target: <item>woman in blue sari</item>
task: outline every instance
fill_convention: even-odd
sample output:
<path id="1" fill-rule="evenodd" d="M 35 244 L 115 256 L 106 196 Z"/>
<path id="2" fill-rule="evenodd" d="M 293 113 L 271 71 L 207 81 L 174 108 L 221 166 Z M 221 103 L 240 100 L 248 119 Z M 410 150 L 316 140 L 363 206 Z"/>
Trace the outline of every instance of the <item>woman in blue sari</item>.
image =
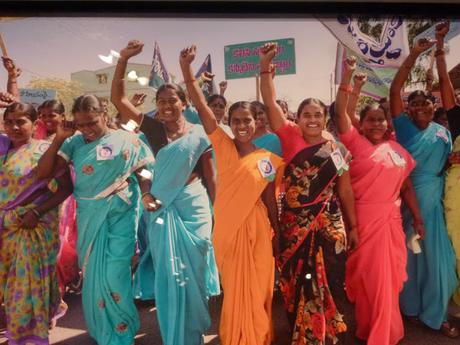
<path id="1" fill-rule="evenodd" d="M 154 119 L 144 116 L 132 106 L 125 95 L 123 78 L 125 74 L 128 59 L 142 52 L 143 43 L 133 40 L 120 53 L 112 84 L 112 101 L 120 113 L 124 121 L 132 120 L 140 124 L 140 131 L 145 134 L 155 154 L 153 193 L 162 201 L 162 208 L 148 215 L 147 232 L 149 250 L 141 257 L 137 274 L 151 277 L 157 310 L 157 316 L 164 345 L 200 345 L 204 343 L 203 335 L 212 323 L 208 310 L 208 297 L 220 293 L 218 278 L 211 240 L 212 219 L 209 199 L 214 200 L 215 190 L 215 178 L 210 143 L 201 125 L 193 125 L 186 121 L 183 115 L 187 102 L 184 91 L 175 84 L 164 84 L 156 92 L 157 114 Z"/>
<path id="2" fill-rule="evenodd" d="M 82 292 L 83 310 L 89 333 L 100 345 L 132 345 L 139 326 L 139 318 L 133 299 L 131 276 L 131 259 L 135 250 L 135 236 L 139 215 L 139 202 L 141 198 L 145 209 L 153 211 L 159 206 L 150 192 L 151 181 L 137 175 L 155 159 L 146 145 L 133 133 L 121 130 L 112 131 L 108 129 L 100 101 L 93 95 L 85 95 L 76 99 L 72 110 L 75 120 L 75 126 L 67 121 L 60 126 L 50 147 L 40 161 L 38 169 L 39 176 L 48 176 L 54 167 L 59 168 L 72 162 L 76 175 L 74 194 L 77 204 L 77 216 L 78 236 L 77 249 L 79 264 L 83 273 L 83 288 Z M 75 131 L 77 127 L 81 134 L 73 135 Z M 135 175 L 139 183 L 135 183 Z M 138 185 L 142 192 L 142 198 Z"/>
<path id="3" fill-rule="evenodd" d="M 256 118 L 256 131 L 254 135 L 253 144 L 260 148 L 263 148 L 279 156 L 282 156 L 281 144 L 278 136 L 270 131 L 267 119 L 267 113 L 265 105 L 261 102 L 257 101 L 253 101 L 251 104 L 251 111 L 255 114 Z"/>
<path id="4" fill-rule="evenodd" d="M 417 42 L 395 76 L 390 91 L 390 104 L 393 122 L 398 142 L 412 155 L 417 164 L 410 176 L 415 189 L 426 232 L 425 237 L 421 244 L 421 253 L 415 254 L 409 250 L 407 267 L 408 279 L 400 296 L 400 305 L 403 314 L 415 321 L 419 320 L 429 327 L 440 331 L 448 337 L 458 337 L 458 330 L 450 325 L 447 319 L 447 311 L 448 303 L 457 285 L 457 279 L 455 269 L 456 262 L 451 242 L 448 237 L 444 215 L 444 208 L 442 203 L 444 187 L 444 167 L 452 146 L 450 132 L 440 125 L 433 122 L 433 102 L 430 95 L 422 91 L 414 91 L 409 95 L 407 113 L 405 113 L 401 92 L 410 71 L 419 55 L 433 46 L 434 42 L 423 39 Z M 407 208 L 403 207 L 403 224 L 408 242 L 415 235 L 414 228 L 417 224 L 412 218 Z"/>

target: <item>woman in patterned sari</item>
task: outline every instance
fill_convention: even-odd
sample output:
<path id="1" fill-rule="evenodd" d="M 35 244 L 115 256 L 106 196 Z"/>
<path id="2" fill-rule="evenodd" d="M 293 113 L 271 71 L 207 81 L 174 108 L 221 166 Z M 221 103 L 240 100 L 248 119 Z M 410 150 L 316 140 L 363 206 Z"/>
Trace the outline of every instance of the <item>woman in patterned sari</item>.
<path id="1" fill-rule="evenodd" d="M 156 200 L 150 193 L 151 181 L 138 175 L 149 163 L 153 163 L 153 157 L 147 146 L 139 140 L 135 134 L 120 130 L 112 131 L 108 129 L 100 101 L 93 95 L 84 95 L 76 99 L 72 110 L 75 120 L 75 126 L 82 134 L 74 135 L 75 129 L 67 122 L 60 126 L 50 147 L 40 161 L 39 172 L 42 176 L 48 176 L 53 167 L 67 166 L 72 161 L 76 176 L 74 194 L 77 204 L 77 224 L 79 231 L 77 247 L 79 263 L 83 273 L 83 285 L 82 294 L 83 310 L 89 333 L 100 345 L 131 345 L 139 325 L 138 314 L 133 300 L 132 285 L 131 260 L 135 249 L 135 236 L 139 215 L 139 200 L 141 199 L 145 209 L 152 211 L 157 208 Z M 141 198 L 138 184 L 142 192 Z"/>
<path id="2" fill-rule="evenodd" d="M 193 125 L 186 121 L 183 114 L 187 102 L 184 91 L 178 86 L 173 84 L 164 84 L 157 90 L 156 101 L 158 112 L 154 119 L 142 115 L 129 101 L 125 95 L 123 78 L 125 74 L 128 59 L 142 51 L 143 45 L 140 41 L 131 41 L 125 49 L 121 50 L 112 85 L 112 101 L 120 113 L 124 122 L 132 120 L 140 124 L 140 131 L 144 133 L 155 153 L 155 163 L 153 169 L 155 180 L 151 190 L 162 201 L 162 208 L 156 212 L 150 213 L 147 222 L 147 238 L 149 250 L 141 257 L 137 273 L 155 280 L 141 283 L 151 283 L 157 309 L 157 316 L 164 345 L 200 345 L 204 343 L 203 335 L 212 323 L 208 309 L 208 297 L 221 293 L 211 240 L 212 220 L 210 201 L 214 201 L 215 181 L 210 143 L 201 125 Z"/>
<path id="3" fill-rule="evenodd" d="M 48 142 L 32 139 L 33 124 L 36 119 L 36 111 L 31 105 L 14 103 L 6 109 L 4 116 L 4 126 L 7 136 L 0 136 L 0 177 L 1 183 L 0 198 L 0 300 L 5 304 L 7 323 L 6 335 L 10 345 L 21 345 L 26 344 L 43 345 L 48 344 L 48 328 L 60 302 L 56 269 L 56 257 L 59 246 L 57 206 L 73 191 L 68 169 L 63 170 L 57 178 L 58 188 L 53 195 L 48 188 L 47 182 L 38 176 L 36 167 L 39 159 L 49 146 Z"/>
<path id="4" fill-rule="evenodd" d="M 346 325 L 340 311 L 343 306 L 336 307 L 337 302 L 347 303 L 343 288 L 345 267 L 346 232 L 338 202 L 339 198 L 344 212 L 347 228 L 350 229 L 348 243 L 351 249 L 356 248 L 357 236 L 353 194 L 348 173 L 347 152 L 341 145 L 323 138 L 322 132 L 326 122 L 326 108 L 319 100 L 307 99 L 300 104 L 297 114 L 297 124 L 291 123 L 284 117 L 281 107 L 277 104 L 270 64 L 276 52 L 276 44 L 267 44 L 260 51 L 261 73 L 261 93 L 268 112 L 268 116 L 271 128 L 280 138 L 284 160 L 287 164 L 283 178 L 286 194 L 282 202 L 282 209 L 279 239 L 280 246 L 276 264 L 280 270 L 280 285 L 292 330 L 292 344 L 324 344 L 328 341 L 337 342 L 339 334 L 346 332 Z"/>
<path id="5" fill-rule="evenodd" d="M 398 141 L 412 156 L 418 164 L 410 176 L 415 189 L 423 220 L 414 219 L 406 207 L 402 210 L 404 230 L 408 239 L 413 236 L 415 227 L 421 222 L 424 224 L 426 232 L 424 240 L 421 244 L 421 253 L 417 254 L 408 251 L 408 262 L 407 267 L 408 279 L 400 296 L 401 312 L 414 321 L 420 321 L 432 329 L 439 330 L 448 337 L 456 337 L 460 334 L 456 328 L 451 326 L 447 318 L 447 309 L 449 301 L 457 285 L 457 279 L 455 269 L 455 255 L 447 232 L 444 214 L 443 200 L 445 176 L 443 170 L 452 147 L 450 132 L 442 126 L 432 121 L 434 109 L 431 95 L 419 90 L 411 93 L 408 98 L 408 109 L 405 113 L 401 93 L 410 71 L 419 55 L 433 46 L 434 42 L 430 42 L 426 39 L 420 39 L 414 46 L 395 76 L 390 89 L 390 104 L 393 123 Z"/>

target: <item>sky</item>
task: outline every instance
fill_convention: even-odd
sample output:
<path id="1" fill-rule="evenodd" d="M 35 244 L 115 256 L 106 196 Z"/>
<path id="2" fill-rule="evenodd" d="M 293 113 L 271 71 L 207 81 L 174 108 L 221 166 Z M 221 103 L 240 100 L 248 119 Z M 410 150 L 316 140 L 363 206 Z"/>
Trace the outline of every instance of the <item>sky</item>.
<path id="1" fill-rule="evenodd" d="M 295 110 L 300 102 L 307 97 L 318 97 L 326 103 L 330 103 L 330 80 L 335 64 L 337 42 L 334 36 L 315 18 L 295 19 L 285 19 L 179 18 L 106 18 L 30 17 L 19 20 L 0 22 L 0 29 L 8 49 L 9 55 L 22 68 L 23 73 L 19 80 L 20 87 L 24 87 L 31 78 L 36 77 L 60 78 L 70 80 L 70 73 L 82 70 L 95 70 L 109 66 L 98 58 L 98 54 L 108 55 L 111 49 L 119 51 L 132 39 L 138 39 L 145 43 L 143 52 L 129 62 L 151 64 L 154 41 L 158 42 L 164 62 L 168 71 L 176 76 L 178 80 L 182 80 L 178 60 L 180 50 L 187 45 L 196 44 L 198 49 L 193 68 L 197 71 L 207 54 L 211 54 L 213 72 L 217 83 L 224 79 L 224 46 L 232 44 L 287 38 L 295 38 L 296 60 L 296 75 L 276 75 L 275 82 L 278 97 L 287 100 L 291 109 Z M 256 96 L 255 78 L 233 79 L 228 82 L 226 98 L 233 102 L 241 100 L 254 100 Z M 450 53 L 446 56 L 449 70 L 460 62 L 460 35 L 450 41 Z M 0 85 L 6 85 L 6 71 L 0 68 Z"/>

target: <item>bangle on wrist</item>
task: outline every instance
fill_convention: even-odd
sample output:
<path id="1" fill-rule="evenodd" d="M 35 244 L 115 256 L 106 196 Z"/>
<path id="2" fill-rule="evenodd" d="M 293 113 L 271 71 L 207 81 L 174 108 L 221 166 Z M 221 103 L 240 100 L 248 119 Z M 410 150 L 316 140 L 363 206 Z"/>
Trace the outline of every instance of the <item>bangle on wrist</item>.
<path id="1" fill-rule="evenodd" d="M 268 70 L 260 71 L 259 75 L 268 74 L 273 74 L 271 73 L 275 72 L 275 68 L 269 68 Z"/>
<path id="2" fill-rule="evenodd" d="M 152 192 L 144 192 L 143 194 L 142 192 L 141 199 L 143 199 L 145 195 L 149 195 L 154 196 L 150 193 Z"/>
<path id="3" fill-rule="evenodd" d="M 353 86 L 352 88 L 351 84 L 340 84 L 339 88 L 337 89 L 340 91 L 346 92 L 347 93 L 351 93 L 353 90 Z"/>
<path id="4" fill-rule="evenodd" d="M 193 79 L 185 80 L 184 81 L 185 84 L 192 83 L 196 81 L 196 78 L 191 78 Z"/>
<path id="5" fill-rule="evenodd" d="M 31 211 L 38 217 L 36 218 L 41 218 L 41 216 L 40 211 L 39 213 L 36 209 L 32 208 L 29 210 Z"/>

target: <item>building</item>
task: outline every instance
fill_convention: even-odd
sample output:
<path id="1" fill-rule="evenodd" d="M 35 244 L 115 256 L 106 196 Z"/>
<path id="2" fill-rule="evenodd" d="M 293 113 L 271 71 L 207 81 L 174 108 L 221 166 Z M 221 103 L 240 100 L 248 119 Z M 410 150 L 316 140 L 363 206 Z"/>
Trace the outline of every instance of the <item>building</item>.
<path id="1" fill-rule="evenodd" d="M 93 94 L 101 98 L 110 99 L 110 93 L 111 85 L 116 65 L 112 65 L 108 67 L 94 71 L 84 70 L 72 73 L 71 76 L 71 80 L 77 82 L 81 85 L 83 92 Z M 135 79 L 131 79 L 125 74 L 125 88 L 128 99 L 129 98 L 136 93 L 145 93 L 147 95 L 144 105 L 139 109 L 143 112 L 147 112 L 152 111 L 155 107 L 155 89 L 147 85 L 143 86 Z M 128 63 L 127 68 L 127 74 L 134 71 L 138 78 L 149 78 L 151 69 L 151 65 L 144 64 Z"/>

